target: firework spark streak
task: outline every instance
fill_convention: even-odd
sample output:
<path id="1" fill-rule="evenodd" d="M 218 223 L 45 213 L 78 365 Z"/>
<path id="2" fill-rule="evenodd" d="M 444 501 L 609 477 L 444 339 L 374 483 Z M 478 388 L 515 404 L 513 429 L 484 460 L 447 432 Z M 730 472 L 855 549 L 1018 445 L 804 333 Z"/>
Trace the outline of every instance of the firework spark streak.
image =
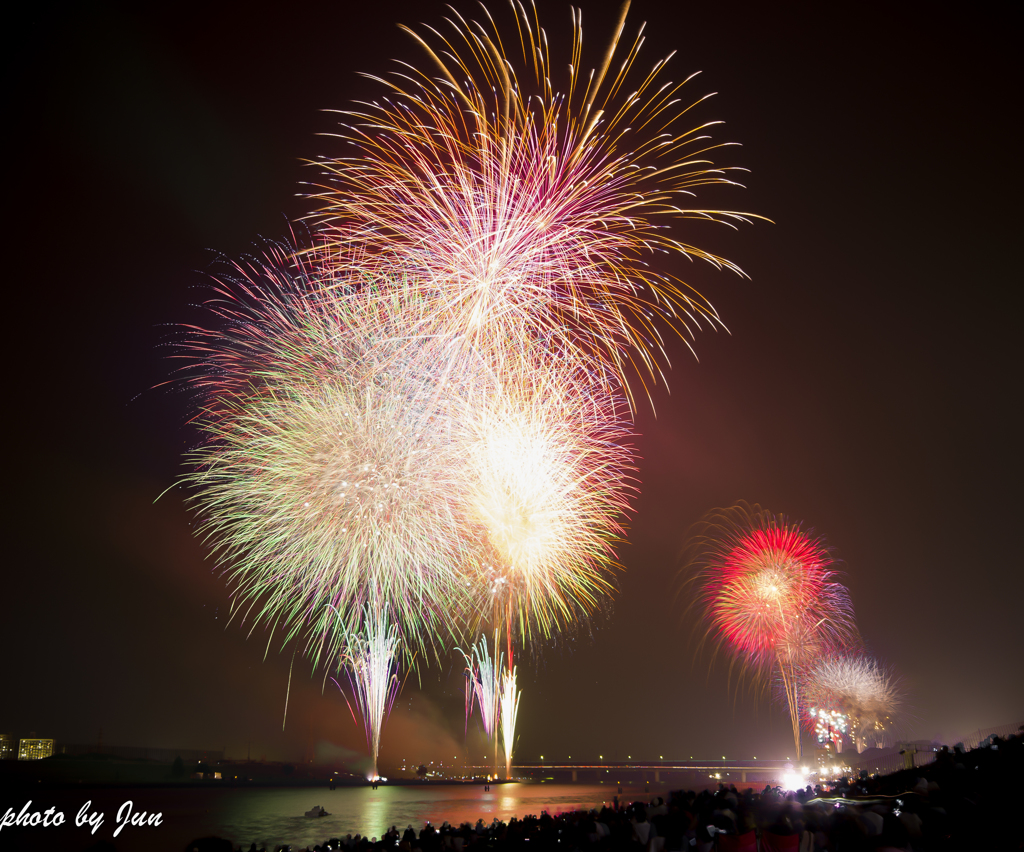
<path id="1" fill-rule="evenodd" d="M 378 759 L 381 732 L 398 690 L 397 661 L 401 641 L 397 626 L 388 620 L 388 606 L 366 604 L 360 633 L 353 633 L 344 628 L 345 648 L 340 657 L 340 665 L 347 675 L 362 718 L 372 761 L 371 780 L 378 778 Z"/>
<path id="2" fill-rule="evenodd" d="M 500 725 L 506 765 L 506 779 L 511 778 L 511 764 L 515 740 L 515 730 L 521 693 L 517 688 L 515 667 L 510 667 L 502 670 L 501 681 L 500 708 Z"/>
<path id="3" fill-rule="evenodd" d="M 501 682 L 500 678 L 503 660 L 502 656 L 498 650 L 498 635 L 496 631 L 494 637 L 495 653 L 492 659 L 485 636 L 481 636 L 478 643 L 468 655 L 462 652 L 466 662 L 467 690 L 467 702 L 466 706 L 467 720 L 472 712 L 474 702 L 479 708 L 484 729 L 489 739 L 493 740 L 496 756 L 498 744 L 498 727 L 500 715 Z"/>
<path id="4" fill-rule="evenodd" d="M 671 252 L 743 273 L 733 263 L 669 235 L 668 222 L 693 219 L 733 225 L 753 218 L 748 214 L 688 206 L 697 188 L 711 184 L 735 184 L 728 175 L 736 169 L 716 167 L 709 158 L 726 144 L 712 142 L 707 132 L 717 122 L 690 125 L 689 113 L 706 98 L 689 96 L 691 77 L 678 84 L 663 79 L 668 57 L 646 73 L 637 71 L 643 28 L 623 54 L 619 49 L 628 1 L 598 74 L 582 70 L 582 20 L 574 9 L 572 53 L 564 89 L 555 91 L 547 38 L 534 9 L 513 3 L 518 39 L 504 40 L 489 13 L 486 25 L 454 15 L 448 36 L 431 27 L 425 38 L 405 28 L 427 54 L 428 70 L 409 64 L 380 82 L 389 90 L 386 99 L 344 113 L 349 120 L 338 135 L 355 149 L 352 157 L 317 161 L 325 180 L 312 190 L 325 236 L 327 266 L 392 278 L 409 276 L 427 299 L 430 333 L 453 336 L 481 349 L 519 339 L 555 340 L 579 354 L 606 360 L 620 382 L 634 357 L 653 375 L 663 345 L 656 318 L 688 337 L 701 321 L 720 322 L 712 306 L 686 284 L 647 268 L 651 252 Z M 622 57 L 617 72 L 608 73 L 616 52 Z"/>
<path id="5" fill-rule="evenodd" d="M 823 541 L 801 530 L 799 525 L 754 506 L 740 505 L 711 514 L 695 544 L 698 551 L 696 579 L 699 585 L 696 601 L 703 611 L 713 639 L 726 648 L 752 675 L 777 679 L 790 716 L 797 759 L 800 755 L 801 684 L 812 661 L 851 643 L 855 635 L 848 592 L 836 580 L 833 561 Z"/>

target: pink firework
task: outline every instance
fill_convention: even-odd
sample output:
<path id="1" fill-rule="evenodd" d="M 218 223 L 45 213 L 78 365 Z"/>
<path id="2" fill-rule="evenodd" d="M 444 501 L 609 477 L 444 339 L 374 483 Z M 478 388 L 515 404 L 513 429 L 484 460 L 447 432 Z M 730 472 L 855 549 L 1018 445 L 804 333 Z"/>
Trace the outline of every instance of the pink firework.
<path id="1" fill-rule="evenodd" d="M 423 36 L 405 28 L 423 50 L 422 60 L 379 80 L 388 90 L 385 98 L 349 110 L 338 136 L 347 141 L 347 157 L 317 161 L 326 174 L 314 190 L 332 274 L 353 269 L 389 280 L 406 279 L 429 303 L 422 331 L 464 341 L 479 349 L 522 338 L 556 339 L 579 355 L 600 356 L 622 381 L 634 363 L 656 374 L 662 340 L 657 317 L 686 337 L 700 324 L 720 322 L 712 306 L 686 284 L 649 267 L 652 251 L 681 255 L 743 274 L 734 263 L 686 242 L 691 221 L 716 222 L 732 227 L 753 217 L 745 213 L 693 206 L 695 191 L 709 185 L 734 185 L 735 168 L 716 166 L 711 160 L 728 146 L 709 137 L 715 122 L 692 123 L 692 112 L 705 98 L 688 84 L 694 75 L 670 81 L 667 59 L 642 68 L 642 29 L 631 43 L 624 36 L 626 1 L 599 70 L 582 68 L 582 19 L 574 10 L 571 50 L 562 60 L 552 59 L 534 5 L 514 4 L 515 22 L 504 35 L 486 10 L 487 22 L 473 22 L 455 14 L 444 29 L 425 28 Z"/>

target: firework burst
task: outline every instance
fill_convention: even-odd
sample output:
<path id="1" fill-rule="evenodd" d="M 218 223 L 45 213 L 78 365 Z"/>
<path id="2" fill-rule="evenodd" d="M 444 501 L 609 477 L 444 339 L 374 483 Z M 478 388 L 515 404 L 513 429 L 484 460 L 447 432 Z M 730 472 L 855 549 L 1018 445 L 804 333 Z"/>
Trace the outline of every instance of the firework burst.
<path id="1" fill-rule="evenodd" d="M 843 735 L 847 734 L 849 723 L 847 715 L 836 709 L 829 710 L 822 706 L 813 706 L 813 699 L 808 699 L 809 706 L 806 715 L 808 726 L 814 733 L 819 743 L 828 743 L 838 751 L 842 750 Z"/>
<path id="2" fill-rule="evenodd" d="M 507 651 L 504 670 L 496 650 L 495 678 L 501 670 L 498 713 L 508 778 L 510 772 L 519 699 L 513 662 L 514 648 L 574 626 L 597 610 L 613 591 L 614 544 L 622 533 L 622 518 L 629 507 L 633 464 L 624 401 L 610 394 L 602 382 L 570 359 L 549 356 L 542 362 L 521 352 L 519 358 L 505 360 L 499 381 L 469 407 L 471 440 L 467 446 L 468 483 L 467 512 L 478 549 L 478 575 L 469 583 L 477 594 L 476 614 L 506 633 Z"/>
<path id="3" fill-rule="evenodd" d="M 855 638 L 851 606 L 846 589 L 837 582 L 832 559 L 823 541 L 802 530 L 799 525 L 754 506 L 739 505 L 712 513 L 694 543 L 697 553 L 695 578 L 699 587 L 695 601 L 703 611 L 710 638 L 728 651 L 751 675 L 776 681 L 790 715 L 798 759 L 800 755 L 801 685 L 813 660 L 850 644 Z"/>
<path id="4" fill-rule="evenodd" d="M 387 607 L 401 631 L 403 651 L 408 657 L 453 630 L 450 614 L 464 598 L 463 564 L 469 557 L 460 525 L 461 485 L 465 477 L 458 435 L 463 417 L 452 410 L 437 358 L 424 346 L 412 347 L 401 332 L 409 325 L 408 311 L 395 309 L 386 314 L 359 293 L 321 285 L 298 260 L 273 255 L 244 269 L 245 278 L 225 283 L 211 308 L 228 327 L 211 333 L 195 328 L 187 346 L 204 404 L 196 420 L 207 440 L 189 456 L 193 470 L 183 478 L 195 491 L 193 501 L 217 557 L 232 582 L 236 605 L 247 615 L 284 629 L 287 640 L 308 630 L 309 651 L 315 663 L 325 653 L 332 659 L 344 649 L 337 619 L 351 635 L 360 635 L 365 606 Z"/>
<path id="5" fill-rule="evenodd" d="M 740 272 L 733 263 L 673 237 L 665 224 L 690 218 L 734 225 L 750 218 L 747 214 L 688 206 L 697 187 L 731 183 L 731 168 L 717 168 L 709 158 L 724 146 L 707 136 L 713 122 L 692 126 L 688 113 L 705 98 L 690 96 L 689 79 L 677 84 L 665 79 L 666 58 L 647 72 L 637 71 L 643 27 L 631 45 L 620 51 L 627 1 L 599 71 L 582 72 L 582 21 L 574 9 L 572 52 L 563 89 L 555 91 L 547 39 L 534 9 L 513 3 L 518 39 L 504 40 L 489 13 L 485 24 L 454 15 L 448 35 L 429 27 L 425 37 L 405 29 L 427 53 L 429 72 L 410 64 L 380 82 L 388 88 L 388 98 L 347 112 L 340 136 L 354 147 L 353 157 L 318 161 L 326 179 L 313 193 L 323 228 L 327 267 L 393 278 L 409 276 L 425 296 L 431 333 L 463 340 L 480 349 L 512 340 L 551 340 L 586 357 L 599 356 L 621 380 L 633 358 L 654 374 L 662 343 L 656 317 L 688 336 L 700 321 L 719 322 L 713 307 L 687 285 L 649 269 L 645 259 L 654 251 L 677 253 Z"/>
<path id="6" fill-rule="evenodd" d="M 647 269 L 650 252 L 671 252 L 740 272 L 732 263 L 672 236 L 667 226 L 690 218 L 735 226 L 747 214 L 688 206 L 700 186 L 734 183 L 710 158 L 722 147 L 687 116 L 704 98 L 690 97 L 688 84 L 665 82 L 665 60 L 637 75 L 642 35 L 620 50 L 628 1 L 598 71 L 582 74 L 582 23 L 574 11 L 572 53 L 563 89 L 554 89 L 547 40 L 534 8 L 512 3 L 518 37 L 507 52 L 497 26 L 453 17 L 451 34 L 414 35 L 432 65 L 429 73 L 410 65 L 386 81 L 389 99 L 353 110 L 341 136 L 355 146 L 354 157 L 321 162 L 326 178 L 313 192 L 320 230 L 310 251 L 283 248 L 236 268 L 211 306 L 224 330 L 194 329 L 185 349 L 203 402 L 195 420 L 206 440 L 190 454 L 191 472 L 184 478 L 243 617 L 282 628 L 285 641 L 303 635 L 312 660 L 342 659 L 364 718 L 374 761 L 398 666 L 488 620 L 507 633 L 508 655 L 493 663 L 492 732 L 499 719 L 509 772 L 519 700 L 512 645 L 550 636 L 593 614 L 611 592 L 614 552 L 632 491 L 628 385 L 634 362 L 652 376 L 659 372 L 663 324 L 687 337 L 701 321 L 719 322 L 713 307 L 683 282 Z M 783 676 L 825 636 L 808 584 L 792 580 L 794 588 L 762 649 L 740 648 L 752 660 L 771 660 Z M 717 629 L 744 605 L 738 600 L 714 608 Z"/>
<path id="7" fill-rule="evenodd" d="M 480 598 L 477 610 L 507 631 L 510 662 L 514 637 L 521 644 L 533 638 L 546 638 L 595 612 L 613 591 L 614 545 L 622 533 L 622 519 L 629 506 L 633 460 L 624 401 L 611 396 L 588 373 L 564 360 L 546 364 L 523 358 L 514 369 L 507 364 L 499 387 L 472 407 L 467 462 L 469 472 L 467 510 L 480 551 L 479 574 L 473 585 Z"/>
<path id="8" fill-rule="evenodd" d="M 814 705 L 835 708 L 849 719 L 850 735 L 860 752 L 870 742 L 880 745 L 891 739 L 895 721 L 903 702 L 896 679 L 875 660 L 861 654 L 833 656 L 820 660 L 812 667 L 807 677 L 806 690 L 807 701 Z"/>

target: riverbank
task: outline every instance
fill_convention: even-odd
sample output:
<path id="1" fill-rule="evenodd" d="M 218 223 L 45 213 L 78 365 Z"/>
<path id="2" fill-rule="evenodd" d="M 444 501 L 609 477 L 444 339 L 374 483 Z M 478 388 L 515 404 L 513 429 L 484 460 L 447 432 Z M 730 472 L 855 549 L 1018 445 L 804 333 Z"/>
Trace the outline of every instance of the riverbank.
<path id="1" fill-rule="evenodd" d="M 575 852 L 681 852 L 688 849 L 709 852 L 729 841 L 728 848 L 898 849 L 919 852 L 950 852 L 964 848 L 1007 849 L 1024 848 L 1024 820 L 1017 806 L 1024 791 L 1024 740 L 1019 734 L 970 751 L 942 748 L 933 764 L 872 777 L 867 772 L 839 782 L 831 792 L 810 788 L 789 792 L 766 787 L 762 792 L 722 785 L 716 792 L 675 791 L 665 798 L 631 802 L 616 797 L 611 807 L 533 814 L 502 820 L 424 825 L 420 830 L 391 828 L 381 837 L 336 836 L 311 848 L 352 852 L 384 852 L 397 848 L 402 852 L 555 852 L 560 849 Z M 215 839 L 192 847 L 198 852 L 214 852 Z M 222 844 L 223 852 L 231 852 L 231 844 Z"/>

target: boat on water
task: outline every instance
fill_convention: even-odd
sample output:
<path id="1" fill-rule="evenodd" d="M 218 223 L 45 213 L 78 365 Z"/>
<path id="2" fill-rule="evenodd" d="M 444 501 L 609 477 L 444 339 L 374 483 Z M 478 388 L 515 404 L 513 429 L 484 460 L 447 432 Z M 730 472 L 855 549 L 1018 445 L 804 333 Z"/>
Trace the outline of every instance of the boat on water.
<path id="1" fill-rule="evenodd" d="M 321 817 L 329 815 L 327 811 L 321 806 L 315 806 L 307 812 L 305 812 L 304 816 L 309 817 Z"/>

